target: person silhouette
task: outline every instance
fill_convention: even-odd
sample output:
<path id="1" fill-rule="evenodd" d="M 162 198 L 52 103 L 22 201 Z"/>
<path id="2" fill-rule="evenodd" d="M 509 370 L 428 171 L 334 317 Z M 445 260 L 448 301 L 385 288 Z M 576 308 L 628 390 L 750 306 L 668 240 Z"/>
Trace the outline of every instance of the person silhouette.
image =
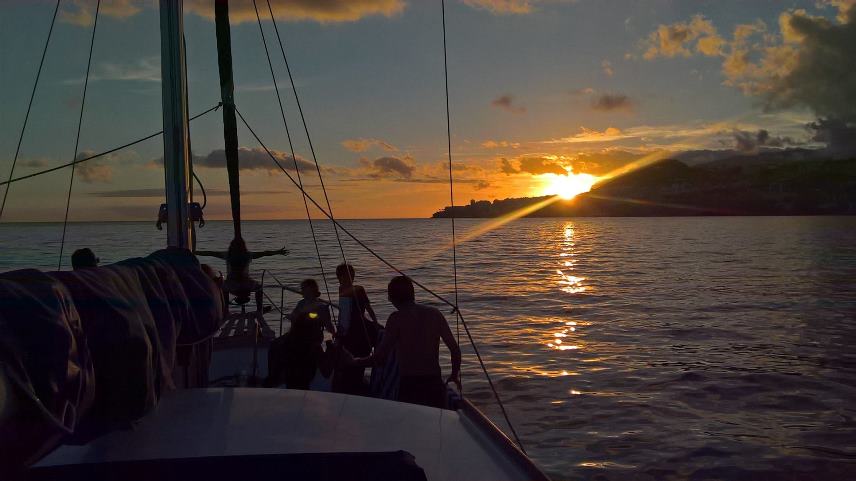
<path id="1" fill-rule="evenodd" d="M 247 248 L 245 241 L 240 237 L 236 237 L 231 242 L 226 252 L 216 251 L 195 251 L 194 255 L 201 256 L 215 257 L 225 260 L 227 264 L 227 274 L 223 286 L 226 291 L 236 296 L 240 304 L 248 301 L 251 293 L 257 291 L 260 284 L 249 277 L 249 268 L 252 260 L 275 255 L 288 255 L 289 251 L 284 248 L 277 250 L 272 250 L 256 252 L 250 252 Z"/>
<path id="2" fill-rule="evenodd" d="M 453 382 L 460 388 L 461 351 L 443 314 L 436 308 L 416 303 L 413 284 L 408 277 L 398 276 L 392 279 L 388 286 L 388 298 L 397 310 L 390 315 L 386 324 L 383 339 L 372 355 L 354 359 L 353 363 L 358 366 L 379 365 L 383 364 L 388 354 L 395 348 L 399 367 L 399 401 L 441 408 L 446 407 L 446 391 L 439 362 L 439 340 L 443 341 L 451 353 L 452 371 L 446 382 Z"/>
<path id="3" fill-rule="evenodd" d="M 356 271 L 352 265 L 344 263 L 336 267 L 336 275 L 339 282 L 339 327 L 337 339 L 342 347 L 354 356 L 366 356 L 370 354 L 373 347 L 376 343 L 378 328 L 377 318 L 366 292 L 363 287 L 354 283 Z M 360 394 L 364 391 L 363 381 L 365 371 L 364 367 L 352 365 L 340 365 L 336 370 L 332 383 L 332 391 L 350 394 Z M 371 320 L 366 319 L 367 313 Z"/>
<path id="4" fill-rule="evenodd" d="M 73 270 L 77 270 L 87 268 L 92 268 L 97 267 L 100 262 L 99 258 L 95 256 L 94 252 L 88 248 L 82 248 L 74 251 L 71 257 L 71 261 Z"/>

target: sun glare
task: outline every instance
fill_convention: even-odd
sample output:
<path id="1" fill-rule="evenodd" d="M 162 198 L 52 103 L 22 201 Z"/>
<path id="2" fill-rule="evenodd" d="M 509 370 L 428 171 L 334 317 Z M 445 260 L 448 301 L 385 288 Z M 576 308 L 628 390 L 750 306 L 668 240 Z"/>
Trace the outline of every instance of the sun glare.
<path id="1" fill-rule="evenodd" d="M 544 174 L 545 185 L 544 186 L 543 195 L 555 195 L 567 200 L 572 199 L 578 195 L 589 191 L 598 179 L 597 177 L 590 174 L 581 173 L 577 174 L 573 173 L 569 173 L 566 175 Z"/>

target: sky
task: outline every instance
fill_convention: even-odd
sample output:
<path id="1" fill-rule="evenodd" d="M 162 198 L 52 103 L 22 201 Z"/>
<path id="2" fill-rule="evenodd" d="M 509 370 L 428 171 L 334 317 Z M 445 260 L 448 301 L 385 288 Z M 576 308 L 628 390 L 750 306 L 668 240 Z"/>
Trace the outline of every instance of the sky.
<path id="1" fill-rule="evenodd" d="M 637 161 L 688 152 L 730 151 L 745 155 L 776 149 L 824 149 L 833 157 L 856 153 L 856 39 L 856 0 L 446 0 L 451 137 L 456 203 L 546 194 L 559 178 L 583 174 L 602 177 Z M 317 157 L 335 214 L 344 218 L 427 217 L 449 203 L 441 15 L 440 0 L 271 0 Z M 80 136 L 79 157 L 115 147 L 162 129 L 158 3 L 152 0 L 103 0 L 98 18 Z M 96 0 L 62 0 L 15 170 L 16 177 L 72 160 Z M 158 137 L 76 168 L 69 215 L 71 220 L 154 220 L 163 196 L 162 138 Z M 51 1 L 2 0 L 0 12 L 0 178 L 7 179 L 56 2 Z M 293 165 L 252 1 L 230 1 L 236 105 L 263 140 L 287 166 Z M 303 218 L 301 196 L 243 126 L 239 124 L 244 218 L 253 219 Z M 212 1 L 186 0 L 185 17 L 190 110 L 192 115 L 215 105 L 220 97 Z M 221 112 L 213 112 L 191 123 L 195 170 L 208 192 L 207 219 L 229 217 Z M 64 215 L 70 168 L 12 184 L 2 221 L 61 221 Z M 308 192 L 323 204 L 323 196 L 265 1 L 257 1 L 297 158 Z"/>

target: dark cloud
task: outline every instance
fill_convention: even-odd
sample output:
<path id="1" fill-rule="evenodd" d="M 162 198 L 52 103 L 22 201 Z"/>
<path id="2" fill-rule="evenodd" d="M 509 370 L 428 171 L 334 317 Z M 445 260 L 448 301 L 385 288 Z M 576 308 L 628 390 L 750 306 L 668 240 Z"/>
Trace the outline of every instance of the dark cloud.
<path id="1" fill-rule="evenodd" d="M 501 172 L 507 174 L 505 175 L 510 175 L 519 173 L 519 170 L 512 165 L 508 159 L 504 158 L 501 160 L 501 164 L 500 168 Z"/>
<path id="2" fill-rule="evenodd" d="M 280 170 L 263 148 L 256 148 L 240 147 L 238 152 L 240 169 L 247 171 L 262 171 L 271 172 Z M 225 150 L 221 149 L 213 151 L 206 156 L 194 156 L 194 166 L 198 167 L 217 168 L 225 168 L 226 164 Z M 287 171 L 295 171 L 294 160 L 291 155 L 281 151 L 271 150 L 271 153 Z M 315 164 L 297 156 L 297 168 L 302 172 L 316 171 Z M 162 164 L 162 158 L 159 162 Z"/>
<path id="3" fill-rule="evenodd" d="M 772 79 L 762 94 L 768 109 L 788 108 L 801 106 L 809 108 L 820 118 L 808 126 L 814 133 L 813 140 L 827 143 L 827 149 L 831 154 L 839 157 L 856 155 L 856 4 L 847 7 L 842 3 L 839 24 L 823 17 L 814 17 L 799 12 L 788 16 L 785 26 L 789 29 L 786 35 L 795 41 L 798 46 L 792 56 L 796 64 L 784 75 Z"/>
<path id="4" fill-rule="evenodd" d="M 94 192 L 89 192 L 87 195 L 95 197 L 108 198 L 165 198 L 165 193 L 163 188 L 143 188 L 139 189 L 124 189 Z M 285 193 L 284 191 L 278 190 L 266 190 L 252 191 L 242 190 L 242 196 L 263 195 L 273 195 Z M 212 189 L 208 188 L 205 193 L 210 197 L 223 196 L 229 195 L 228 190 L 220 189 Z M 201 193 L 197 191 L 197 199 L 201 199 Z"/>
<path id="5" fill-rule="evenodd" d="M 360 160 L 363 165 L 369 168 L 369 176 L 373 178 L 394 177 L 398 177 L 408 179 L 412 177 L 415 167 L 412 158 L 408 157 L 399 158 L 399 157 L 386 156 L 372 160 L 364 159 Z"/>
<path id="6" fill-rule="evenodd" d="M 765 129 L 761 129 L 756 132 L 737 130 L 733 132 L 736 150 L 743 153 L 755 153 L 762 147 L 781 147 L 801 145 L 803 143 L 786 136 L 773 136 Z"/>
<path id="7" fill-rule="evenodd" d="M 482 190 L 486 189 L 490 187 L 490 183 L 488 181 L 482 180 L 476 180 L 474 184 L 474 189 L 477 190 Z"/>
<path id="8" fill-rule="evenodd" d="M 598 96 L 592 100 L 591 107 L 593 110 L 602 112 L 621 111 L 633 111 L 634 103 L 626 94 L 615 93 L 617 94 L 603 94 Z"/>
<path id="9" fill-rule="evenodd" d="M 505 94 L 492 100 L 491 105 L 498 108 L 514 113 L 526 113 L 526 108 L 515 103 L 513 96 L 509 94 Z"/>
<path id="10" fill-rule="evenodd" d="M 789 35 L 800 40 L 800 47 L 796 53 L 796 65 L 785 75 L 772 81 L 766 97 L 768 107 L 808 106 L 821 118 L 838 119 L 847 122 L 856 122 L 856 4 L 848 10 L 842 23 L 834 23 L 826 18 L 795 14 L 789 17 L 788 26 L 792 31 Z"/>
<path id="11" fill-rule="evenodd" d="M 841 120 L 831 119 L 820 119 L 808 125 L 809 130 L 813 132 L 812 140 L 818 142 L 826 143 L 829 154 L 836 158 L 840 158 L 856 156 L 856 123 L 849 123 Z"/>

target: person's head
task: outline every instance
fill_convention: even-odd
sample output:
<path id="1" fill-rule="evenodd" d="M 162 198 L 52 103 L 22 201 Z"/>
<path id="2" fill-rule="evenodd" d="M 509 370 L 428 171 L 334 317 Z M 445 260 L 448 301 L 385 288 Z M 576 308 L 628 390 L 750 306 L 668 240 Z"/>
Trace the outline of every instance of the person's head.
<path id="1" fill-rule="evenodd" d="M 413 283 L 407 276 L 396 276 L 388 283 L 388 297 L 391 303 L 397 308 L 415 302 L 415 295 Z"/>
<path id="2" fill-rule="evenodd" d="M 320 290 L 317 282 L 313 279 L 304 279 L 300 285 L 300 289 L 304 299 L 318 299 L 321 295 Z"/>
<path id="3" fill-rule="evenodd" d="M 341 285 L 347 286 L 352 284 L 354 280 L 355 276 L 355 270 L 352 265 L 344 263 L 337 266 L 336 271 L 336 275 L 338 280 Z"/>
<path id="4" fill-rule="evenodd" d="M 97 267 L 100 261 L 91 249 L 87 248 L 79 249 L 74 252 L 71 257 L 72 266 L 74 270 L 85 268 L 90 268 Z"/>
<path id="5" fill-rule="evenodd" d="M 245 242 L 242 237 L 235 237 L 230 243 L 228 250 L 227 255 L 230 256 L 234 254 L 242 254 L 247 252 L 247 247 Z"/>

